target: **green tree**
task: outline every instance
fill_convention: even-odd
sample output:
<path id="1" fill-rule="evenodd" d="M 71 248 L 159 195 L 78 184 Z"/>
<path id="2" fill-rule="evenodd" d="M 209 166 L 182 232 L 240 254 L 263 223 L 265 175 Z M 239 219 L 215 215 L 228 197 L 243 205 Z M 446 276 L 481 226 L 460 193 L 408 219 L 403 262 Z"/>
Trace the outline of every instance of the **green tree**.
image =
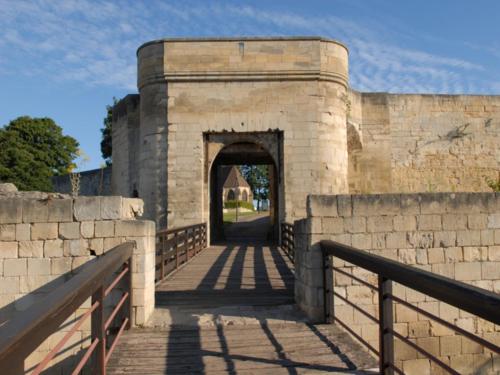
<path id="1" fill-rule="evenodd" d="M 249 184 L 253 194 L 253 198 L 257 200 L 257 209 L 260 211 L 261 201 L 268 199 L 269 195 L 269 188 L 268 165 L 243 165 L 239 167 L 239 168 L 242 175 Z"/>
<path id="2" fill-rule="evenodd" d="M 101 152 L 102 156 L 105 161 L 106 165 L 108 166 L 112 164 L 112 114 L 113 108 L 119 101 L 113 96 L 113 105 L 106 105 L 106 109 L 107 113 L 103 121 L 103 128 L 101 128 L 102 138 L 100 146 L 101 146 Z"/>
<path id="3" fill-rule="evenodd" d="M 51 118 L 34 118 L 23 116 L 12 121 L 7 125 L 0 129 L 0 180 L 4 182 L 12 182 L 21 190 L 31 190 L 52 191 L 51 176 L 65 174 L 75 167 L 73 161 L 77 155 L 79 143 L 73 138 L 62 134 L 62 129 Z"/>

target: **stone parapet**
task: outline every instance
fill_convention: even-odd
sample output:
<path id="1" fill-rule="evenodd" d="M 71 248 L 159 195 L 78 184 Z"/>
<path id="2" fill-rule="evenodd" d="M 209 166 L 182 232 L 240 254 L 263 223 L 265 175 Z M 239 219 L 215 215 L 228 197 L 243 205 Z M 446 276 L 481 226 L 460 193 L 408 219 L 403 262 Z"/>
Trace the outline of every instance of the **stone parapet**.
<path id="1" fill-rule="evenodd" d="M 307 218 L 295 223 L 296 279 L 296 299 L 299 306 L 315 321 L 323 320 L 323 281 L 322 262 L 319 241 L 326 239 L 338 242 L 494 292 L 500 294 L 500 193 L 422 193 L 416 194 L 345 195 L 326 196 L 322 195 L 309 195 L 307 203 Z M 461 373 L 468 373 L 494 358 L 490 352 L 419 314 L 399 304 L 395 304 L 394 325 L 397 331 Z M 500 345 L 500 327 L 395 283 L 394 288 L 395 295 L 470 332 L 478 335 L 496 344 Z M 337 272 L 334 276 L 335 291 L 376 317 L 378 296 L 374 292 Z M 335 315 L 372 345 L 378 347 L 378 327 L 339 299 L 335 299 Z M 411 370 L 417 368 L 424 373 L 435 373 L 436 369 L 429 361 L 424 359 L 413 349 L 396 340 L 395 351 L 397 365 L 407 373 L 416 373 Z M 333 263 L 345 271 L 376 285 L 376 275 L 335 258 Z"/>
<path id="2" fill-rule="evenodd" d="M 131 241 L 135 244 L 132 261 L 132 305 L 133 309 L 132 324 L 138 326 L 145 324 L 154 309 L 155 235 L 155 224 L 151 221 L 139 220 L 143 210 L 142 199 L 124 198 L 119 196 L 73 197 L 56 194 L 32 192 L 12 192 L 0 195 L 0 325 L 17 313 L 26 310 L 34 303 L 43 299 L 45 295 L 64 283 L 89 262 L 105 252 L 126 241 Z M 88 320 L 78 331 L 67 347 L 63 348 L 53 361 L 55 372 L 72 366 L 78 352 L 89 344 L 90 324 Z M 70 317 L 61 330 L 47 339 L 25 362 L 26 370 L 33 367 L 53 348 L 61 334 L 71 329 L 76 319 L 90 307 L 89 299 Z M 108 296 L 109 309 L 120 297 L 118 291 Z"/>

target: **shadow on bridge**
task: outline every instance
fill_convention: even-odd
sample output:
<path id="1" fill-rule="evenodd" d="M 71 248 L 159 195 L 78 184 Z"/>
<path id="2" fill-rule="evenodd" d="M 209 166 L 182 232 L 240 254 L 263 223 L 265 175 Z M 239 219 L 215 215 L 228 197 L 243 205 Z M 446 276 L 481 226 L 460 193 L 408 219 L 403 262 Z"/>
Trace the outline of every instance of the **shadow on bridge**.
<path id="1" fill-rule="evenodd" d="M 294 304 L 294 282 L 293 265 L 277 246 L 252 240 L 241 243 L 231 243 L 206 249 L 177 272 L 158 285 L 156 293 L 156 310 L 149 329 L 134 330 L 124 337 L 115 358 L 110 361 L 108 373 L 191 374 L 245 374 L 254 373 L 293 374 L 334 372 L 367 373 L 356 369 L 374 367 L 374 363 L 366 353 L 345 334 L 332 325 L 315 326 L 309 323 Z"/>

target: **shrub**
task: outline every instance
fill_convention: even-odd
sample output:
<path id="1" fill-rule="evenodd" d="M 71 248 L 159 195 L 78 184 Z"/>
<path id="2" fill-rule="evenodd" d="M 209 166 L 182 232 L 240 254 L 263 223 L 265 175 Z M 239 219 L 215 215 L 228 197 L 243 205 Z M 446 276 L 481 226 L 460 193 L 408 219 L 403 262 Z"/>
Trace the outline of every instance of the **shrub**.
<path id="1" fill-rule="evenodd" d="M 249 202 L 243 201 L 236 201 L 230 200 L 232 201 L 226 201 L 224 204 L 224 208 L 229 209 L 233 208 L 232 209 L 236 208 L 237 205 L 237 203 L 239 207 L 248 209 L 250 210 L 254 210 L 253 204 Z"/>

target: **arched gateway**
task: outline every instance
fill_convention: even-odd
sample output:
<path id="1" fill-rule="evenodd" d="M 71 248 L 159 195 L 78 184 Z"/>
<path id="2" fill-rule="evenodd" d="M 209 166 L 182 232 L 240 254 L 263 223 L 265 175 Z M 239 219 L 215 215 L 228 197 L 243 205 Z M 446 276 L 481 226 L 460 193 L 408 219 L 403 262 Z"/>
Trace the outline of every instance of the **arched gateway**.
<path id="1" fill-rule="evenodd" d="M 128 96 L 115 107 L 113 133 L 113 186 L 117 194 L 129 195 L 136 186 L 140 197 L 145 200 L 145 216 L 155 220 L 160 227 L 175 227 L 204 221 L 216 222 L 212 189 L 217 188 L 211 180 L 218 164 L 263 163 L 272 165 L 273 196 L 272 219 L 276 222 L 305 216 L 306 194 L 315 193 L 322 194 L 347 192 L 347 141 L 345 100 L 347 85 L 347 49 L 341 43 L 316 37 L 294 38 L 195 39 L 165 39 L 144 44 L 138 51 L 138 80 L 139 96 Z"/>

